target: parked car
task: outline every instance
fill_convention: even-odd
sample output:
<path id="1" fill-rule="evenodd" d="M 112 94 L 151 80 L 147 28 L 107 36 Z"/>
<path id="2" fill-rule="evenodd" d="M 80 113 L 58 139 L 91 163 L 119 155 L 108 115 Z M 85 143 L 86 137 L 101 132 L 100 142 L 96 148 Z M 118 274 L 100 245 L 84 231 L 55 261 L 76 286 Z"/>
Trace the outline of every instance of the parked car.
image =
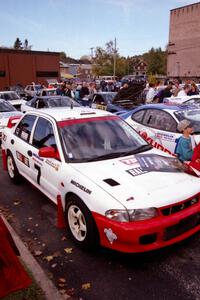
<path id="1" fill-rule="evenodd" d="M 56 88 L 46 88 L 42 89 L 39 93 L 38 96 L 56 96 Z"/>
<path id="2" fill-rule="evenodd" d="M 56 204 L 59 212 L 64 210 L 69 234 L 76 244 L 84 248 L 90 248 L 99 243 L 103 246 L 123 252 L 142 252 L 160 248 L 182 240 L 200 230 L 200 191 L 199 178 L 186 174 L 181 162 L 165 153 L 153 148 L 133 129 L 119 117 L 104 111 L 94 110 L 87 108 L 78 107 L 71 109 L 44 109 L 26 113 L 18 123 L 11 128 L 4 128 L 3 151 L 3 160 L 7 162 L 8 175 L 13 183 L 19 183 L 22 175 Z"/>
<path id="3" fill-rule="evenodd" d="M 192 105 L 196 105 L 200 106 L 200 95 L 195 95 L 191 96 L 177 97 L 171 97 L 165 98 L 163 99 L 163 103 L 172 104 L 181 104 Z"/>
<path id="4" fill-rule="evenodd" d="M 178 131 L 177 126 L 180 121 L 184 119 L 187 119 L 193 123 L 194 130 L 193 137 L 197 145 L 200 141 L 200 109 L 190 105 L 186 106 L 161 104 L 148 104 L 139 107 L 129 112 L 120 116 L 126 121 L 136 130 L 140 133 L 155 147 L 171 154 L 174 154 L 175 149 L 178 138 L 183 134 Z"/>
<path id="5" fill-rule="evenodd" d="M 22 113 L 16 110 L 9 102 L 2 99 L 0 99 L 0 144 L 1 146 L 2 134 L 3 128 L 7 126 L 9 118 L 12 116 L 21 116 L 22 114 Z"/>
<path id="6" fill-rule="evenodd" d="M 43 86 L 39 84 L 30 84 L 32 85 L 27 85 L 24 90 L 26 94 L 27 98 L 28 101 L 30 99 L 34 96 L 36 96 L 40 94 L 43 89 Z"/>
<path id="7" fill-rule="evenodd" d="M 97 92 L 99 93 L 94 93 L 90 101 L 89 100 L 91 108 L 106 110 L 110 112 L 114 113 L 122 111 L 124 112 L 131 108 L 133 108 L 133 104 L 132 100 L 126 99 L 116 100 L 114 99 L 117 94 L 117 92 Z"/>
<path id="8" fill-rule="evenodd" d="M 24 98 L 20 98 L 16 92 L 12 91 L 0 91 L 0 99 L 4 99 L 4 100 L 9 102 L 11 104 L 18 110 L 20 110 L 21 105 L 27 102 L 26 101 Z"/>
<path id="9" fill-rule="evenodd" d="M 70 98 L 66 96 L 46 96 L 44 97 L 33 97 L 32 99 L 21 106 L 21 111 L 24 113 L 31 110 L 35 110 L 43 108 L 62 107 L 76 107 L 80 106 L 77 102 Z"/>

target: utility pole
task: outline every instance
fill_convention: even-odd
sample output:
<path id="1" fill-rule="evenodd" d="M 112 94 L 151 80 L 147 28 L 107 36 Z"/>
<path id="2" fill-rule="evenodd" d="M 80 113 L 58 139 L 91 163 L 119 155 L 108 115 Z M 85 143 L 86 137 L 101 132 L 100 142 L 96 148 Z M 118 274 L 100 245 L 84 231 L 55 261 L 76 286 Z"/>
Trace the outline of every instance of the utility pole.
<path id="1" fill-rule="evenodd" d="M 93 58 L 93 51 L 94 47 L 92 47 L 90 48 L 91 52 L 91 61 Z"/>
<path id="2" fill-rule="evenodd" d="M 115 80 L 116 74 L 116 37 L 114 40 L 114 52 L 113 63 L 114 61 L 113 70 L 113 75 Z"/>

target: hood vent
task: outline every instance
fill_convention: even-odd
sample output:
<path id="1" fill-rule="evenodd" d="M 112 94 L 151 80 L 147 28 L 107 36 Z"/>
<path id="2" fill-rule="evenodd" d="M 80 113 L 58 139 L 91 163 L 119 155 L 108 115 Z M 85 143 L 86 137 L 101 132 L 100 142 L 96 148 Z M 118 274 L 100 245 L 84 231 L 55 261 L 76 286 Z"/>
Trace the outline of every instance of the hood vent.
<path id="1" fill-rule="evenodd" d="M 107 184 L 111 186 L 115 186 L 120 185 L 119 183 L 114 180 L 110 178 L 102 180 L 107 183 Z"/>

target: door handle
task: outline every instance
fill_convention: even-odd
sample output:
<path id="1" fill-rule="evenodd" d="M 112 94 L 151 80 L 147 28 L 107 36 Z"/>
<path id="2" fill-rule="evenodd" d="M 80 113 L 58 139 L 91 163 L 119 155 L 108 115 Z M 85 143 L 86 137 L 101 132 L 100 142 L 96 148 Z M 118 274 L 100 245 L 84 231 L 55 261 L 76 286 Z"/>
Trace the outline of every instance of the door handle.
<path id="1" fill-rule="evenodd" d="M 28 156 L 32 157 L 32 151 L 30 150 L 27 151 Z"/>

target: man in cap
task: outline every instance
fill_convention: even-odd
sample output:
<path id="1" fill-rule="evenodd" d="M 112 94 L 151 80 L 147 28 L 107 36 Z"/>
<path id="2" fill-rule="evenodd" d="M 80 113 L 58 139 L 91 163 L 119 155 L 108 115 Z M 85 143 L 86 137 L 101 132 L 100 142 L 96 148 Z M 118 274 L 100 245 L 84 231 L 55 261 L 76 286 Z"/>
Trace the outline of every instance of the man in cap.
<path id="1" fill-rule="evenodd" d="M 191 134 L 193 131 L 192 123 L 189 120 L 185 119 L 181 121 L 180 122 L 177 127 L 178 130 L 184 134 L 179 138 L 179 139 L 177 147 L 175 151 L 178 157 L 181 161 L 191 161 L 193 153 L 191 138 Z"/>

